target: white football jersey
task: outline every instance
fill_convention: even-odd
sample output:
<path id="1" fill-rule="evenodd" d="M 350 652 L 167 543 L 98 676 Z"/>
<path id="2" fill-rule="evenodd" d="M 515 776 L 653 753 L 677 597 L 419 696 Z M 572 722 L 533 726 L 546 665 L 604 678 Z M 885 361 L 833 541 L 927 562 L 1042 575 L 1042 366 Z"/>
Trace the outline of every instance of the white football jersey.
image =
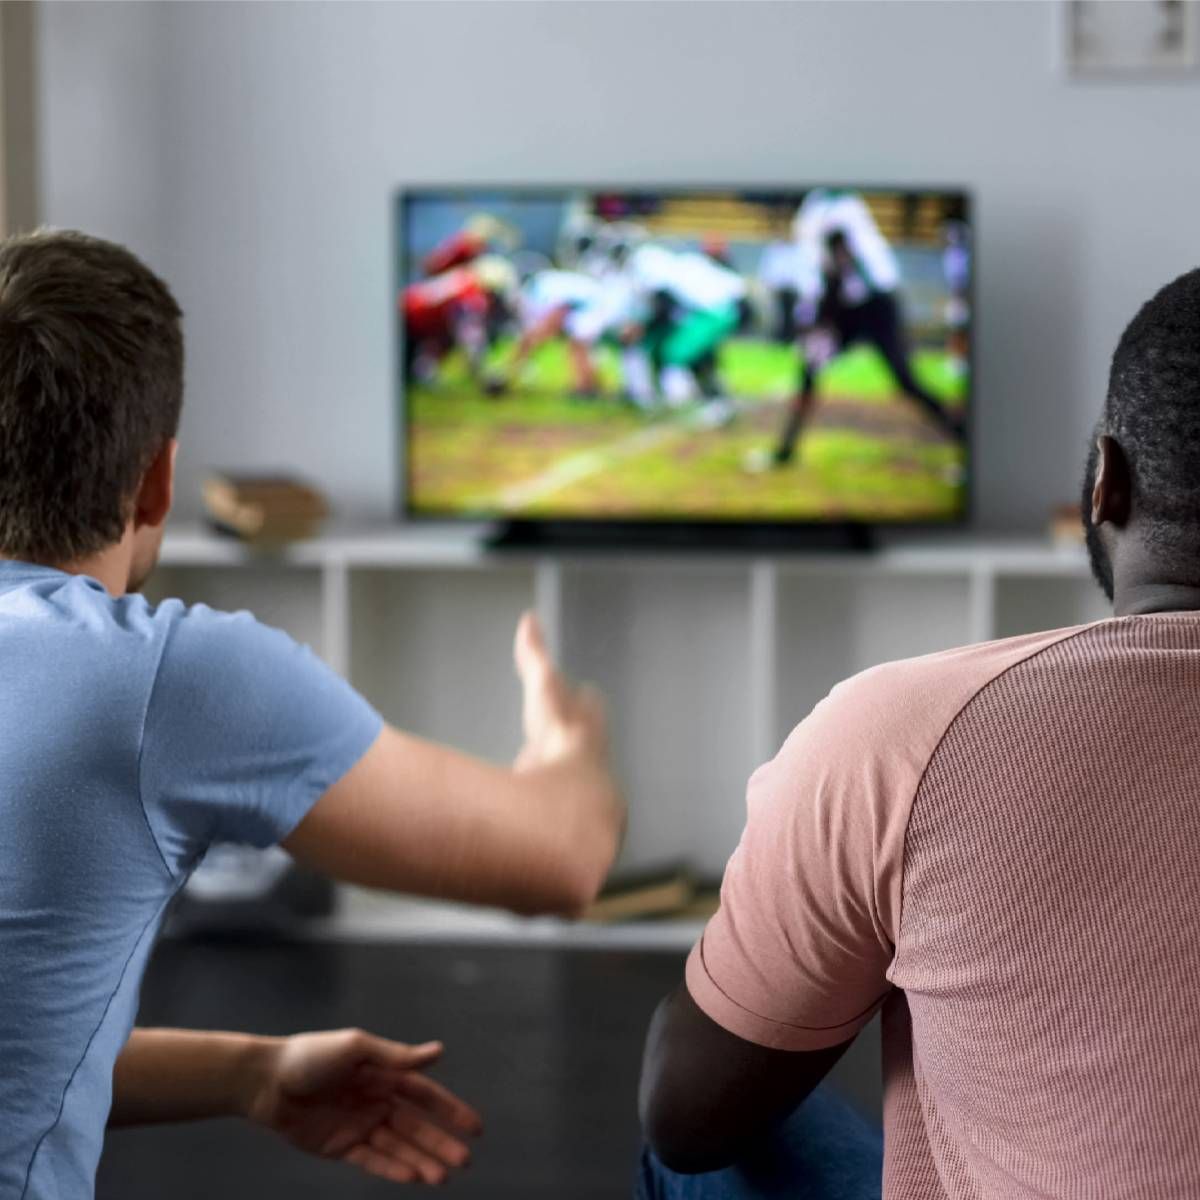
<path id="1" fill-rule="evenodd" d="M 900 284 L 900 273 L 896 256 L 879 229 L 865 202 L 856 193 L 819 188 L 807 194 L 799 209 L 793 225 L 799 257 L 799 291 L 803 300 L 814 301 L 821 295 L 824 273 L 830 268 L 825 243 L 829 235 L 838 232 L 843 233 L 861 279 L 859 284 L 844 285 L 845 299 L 854 304 L 869 291 L 891 292 Z"/>
<path id="2" fill-rule="evenodd" d="M 564 321 L 564 330 L 571 339 L 591 344 L 604 335 L 638 319 L 636 289 L 631 279 L 623 274 L 612 274 L 596 282 L 596 289 L 589 302 L 573 309 Z"/>
<path id="3" fill-rule="evenodd" d="M 789 288 L 798 290 L 803 269 L 803 255 L 798 245 L 792 241 L 775 241 L 765 245 L 759 262 L 758 277 L 765 286 L 773 290 Z"/>
<path id="4" fill-rule="evenodd" d="M 649 245 L 636 250 L 630 261 L 630 272 L 637 285 L 646 292 L 666 292 L 677 302 L 685 307 L 704 310 L 735 304 L 746 296 L 746 285 L 741 276 L 705 255 L 693 251 L 675 252 L 660 246 Z"/>
<path id="5" fill-rule="evenodd" d="M 579 272 L 551 269 L 536 272 L 527 280 L 521 291 L 519 304 L 522 323 L 528 326 L 538 323 L 551 312 L 564 306 L 574 309 L 585 307 L 595 302 L 601 290 L 601 285 L 597 280 Z"/>

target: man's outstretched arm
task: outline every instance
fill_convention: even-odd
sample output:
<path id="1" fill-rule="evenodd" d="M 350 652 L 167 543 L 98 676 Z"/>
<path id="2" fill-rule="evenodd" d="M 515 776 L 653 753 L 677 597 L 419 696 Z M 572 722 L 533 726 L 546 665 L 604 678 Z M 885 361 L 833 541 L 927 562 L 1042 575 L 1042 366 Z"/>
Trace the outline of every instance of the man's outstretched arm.
<path id="1" fill-rule="evenodd" d="M 481 1132 L 480 1118 L 471 1108 L 422 1072 L 442 1055 L 439 1042 L 410 1047 L 351 1029 L 281 1038 L 165 1029 L 138 1029 L 133 1032 L 114 1069 L 110 1127 L 239 1116 L 276 1133 L 304 1151 L 352 1164 L 369 1173 L 397 1182 L 443 1183 L 451 1169 L 465 1165 L 471 1156 L 466 1140 Z"/>
<path id="2" fill-rule="evenodd" d="M 604 715 L 597 696 L 570 688 L 550 661 L 534 619 L 526 616 L 517 631 L 516 660 L 524 691 L 525 744 L 512 768 L 496 766 L 385 727 L 358 763 L 322 796 L 283 844 L 297 857 L 339 878 L 382 888 L 505 906 L 520 912 L 577 912 L 597 893 L 616 853 L 624 823 L 624 806 L 609 769 Z M 463 1137 L 479 1132 L 479 1117 L 421 1071 L 441 1054 L 440 1044 L 410 1047 L 351 1030 L 275 1039 L 236 1034 L 140 1029 L 134 1032 L 116 1064 L 110 1125 L 128 1125 L 242 1114 L 312 1152 L 346 1161 L 391 1180 L 439 1182 L 469 1155 Z"/>
<path id="3" fill-rule="evenodd" d="M 624 825 L 624 805 L 609 768 L 605 721 L 598 697 L 569 687 L 548 656 L 535 619 L 526 615 L 518 629 L 514 656 L 524 692 L 525 744 L 513 768 L 497 766 L 386 726 L 360 761 L 322 796 L 282 845 L 298 859 L 338 879 L 379 888 L 505 907 L 518 912 L 578 912 L 595 897 L 616 855 Z"/>
<path id="4" fill-rule="evenodd" d="M 739 1038 L 711 1020 L 696 1004 L 683 984 L 660 1004 L 651 1022 L 645 1048 L 639 1096 L 639 1109 L 644 1137 L 663 1163 L 680 1174 L 717 1170 L 735 1163 L 747 1145 L 796 1108 L 826 1075 L 850 1043 L 813 1051 L 774 1050 Z"/>

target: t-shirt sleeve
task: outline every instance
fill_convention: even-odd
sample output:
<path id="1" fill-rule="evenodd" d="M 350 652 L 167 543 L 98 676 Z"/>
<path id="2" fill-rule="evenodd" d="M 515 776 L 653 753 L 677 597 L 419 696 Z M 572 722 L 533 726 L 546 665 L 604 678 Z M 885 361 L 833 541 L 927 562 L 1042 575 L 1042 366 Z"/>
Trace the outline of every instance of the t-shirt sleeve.
<path id="1" fill-rule="evenodd" d="M 896 747 L 890 769 L 877 744 L 891 718 L 876 682 L 861 676 L 835 689 L 791 735 L 775 759 L 755 772 L 748 787 L 748 822 L 724 875 L 720 907 L 688 960 L 686 978 L 691 997 L 711 1019 L 738 1037 L 767 1047 L 791 1050 L 818 1049 L 848 1041 L 867 1023 L 890 989 L 887 974 L 893 955 L 904 825 L 902 793 L 913 773 L 903 741 Z"/>
<path id="2" fill-rule="evenodd" d="M 949 726 L 981 688 L 1013 666 L 1081 630 L 1065 629 L 961 648 L 873 668 L 837 686 L 794 731 L 774 760 L 755 773 L 749 785 L 747 822 L 739 845 L 727 866 L 719 909 L 689 958 L 686 977 L 690 995 L 711 1019 L 739 1037 L 769 1047 L 795 1050 L 818 1049 L 850 1040 L 868 1021 L 890 990 L 889 977 L 901 931 L 905 835 L 920 783 Z"/>
<path id="3" fill-rule="evenodd" d="M 216 841 L 266 847 L 286 838 L 320 796 L 358 761 L 381 731 L 382 719 L 359 694 L 304 646 L 246 613 L 223 614 L 202 606 L 170 609 L 164 647 L 146 711 L 139 772 L 142 798 L 150 826 L 171 870 L 187 869 Z"/>

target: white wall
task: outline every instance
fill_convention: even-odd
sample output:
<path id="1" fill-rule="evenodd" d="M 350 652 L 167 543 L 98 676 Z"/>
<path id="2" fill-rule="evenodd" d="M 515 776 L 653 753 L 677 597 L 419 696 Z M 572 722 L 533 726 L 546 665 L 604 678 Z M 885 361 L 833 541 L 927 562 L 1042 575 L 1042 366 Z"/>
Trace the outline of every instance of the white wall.
<path id="1" fill-rule="evenodd" d="M 1068 84 L 1053 63 L 1058 5 L 1047 3 L 728 3 L 310 3 L 45 4 L 40 11 L 44 219 L 126 239 L 169 275 L 187 312 L 190 347 L 184 502 L 205 465 L 292 464 L 326 483 L 346 516 L 386 515 L 394 493 L 389 192 L 398 184 L 425 181 L 792 181 L 964 182 L 976 191 L 979 235 L 978 517 L 989 527 L 1039 526 L 1050 503 L 1074 498 L 1081 449 L 1103 392 L 1107 357 L 1124 322 L 1155 287 L 1199 259 L 1200 157 L 1193 152 L 1200 94 L 1197 83 Z"/>

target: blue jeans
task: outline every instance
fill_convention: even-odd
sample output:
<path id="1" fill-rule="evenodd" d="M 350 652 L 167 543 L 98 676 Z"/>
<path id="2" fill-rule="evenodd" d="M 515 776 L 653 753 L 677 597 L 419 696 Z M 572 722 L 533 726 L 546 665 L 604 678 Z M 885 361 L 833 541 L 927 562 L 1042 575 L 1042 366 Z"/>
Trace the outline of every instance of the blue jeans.
<path id="1" fill-rule="evenodd" d="M 648 1148 L 643 1152 L 636 1195 L 637 1200 L 879 1200 L 881 1194 L 882 1134 L 828 1088 L 818 1088 L 785 1122 L 751 1150 L 738 1166 L 700 1175 L 682 1176 L 666 1168 Z"/>

